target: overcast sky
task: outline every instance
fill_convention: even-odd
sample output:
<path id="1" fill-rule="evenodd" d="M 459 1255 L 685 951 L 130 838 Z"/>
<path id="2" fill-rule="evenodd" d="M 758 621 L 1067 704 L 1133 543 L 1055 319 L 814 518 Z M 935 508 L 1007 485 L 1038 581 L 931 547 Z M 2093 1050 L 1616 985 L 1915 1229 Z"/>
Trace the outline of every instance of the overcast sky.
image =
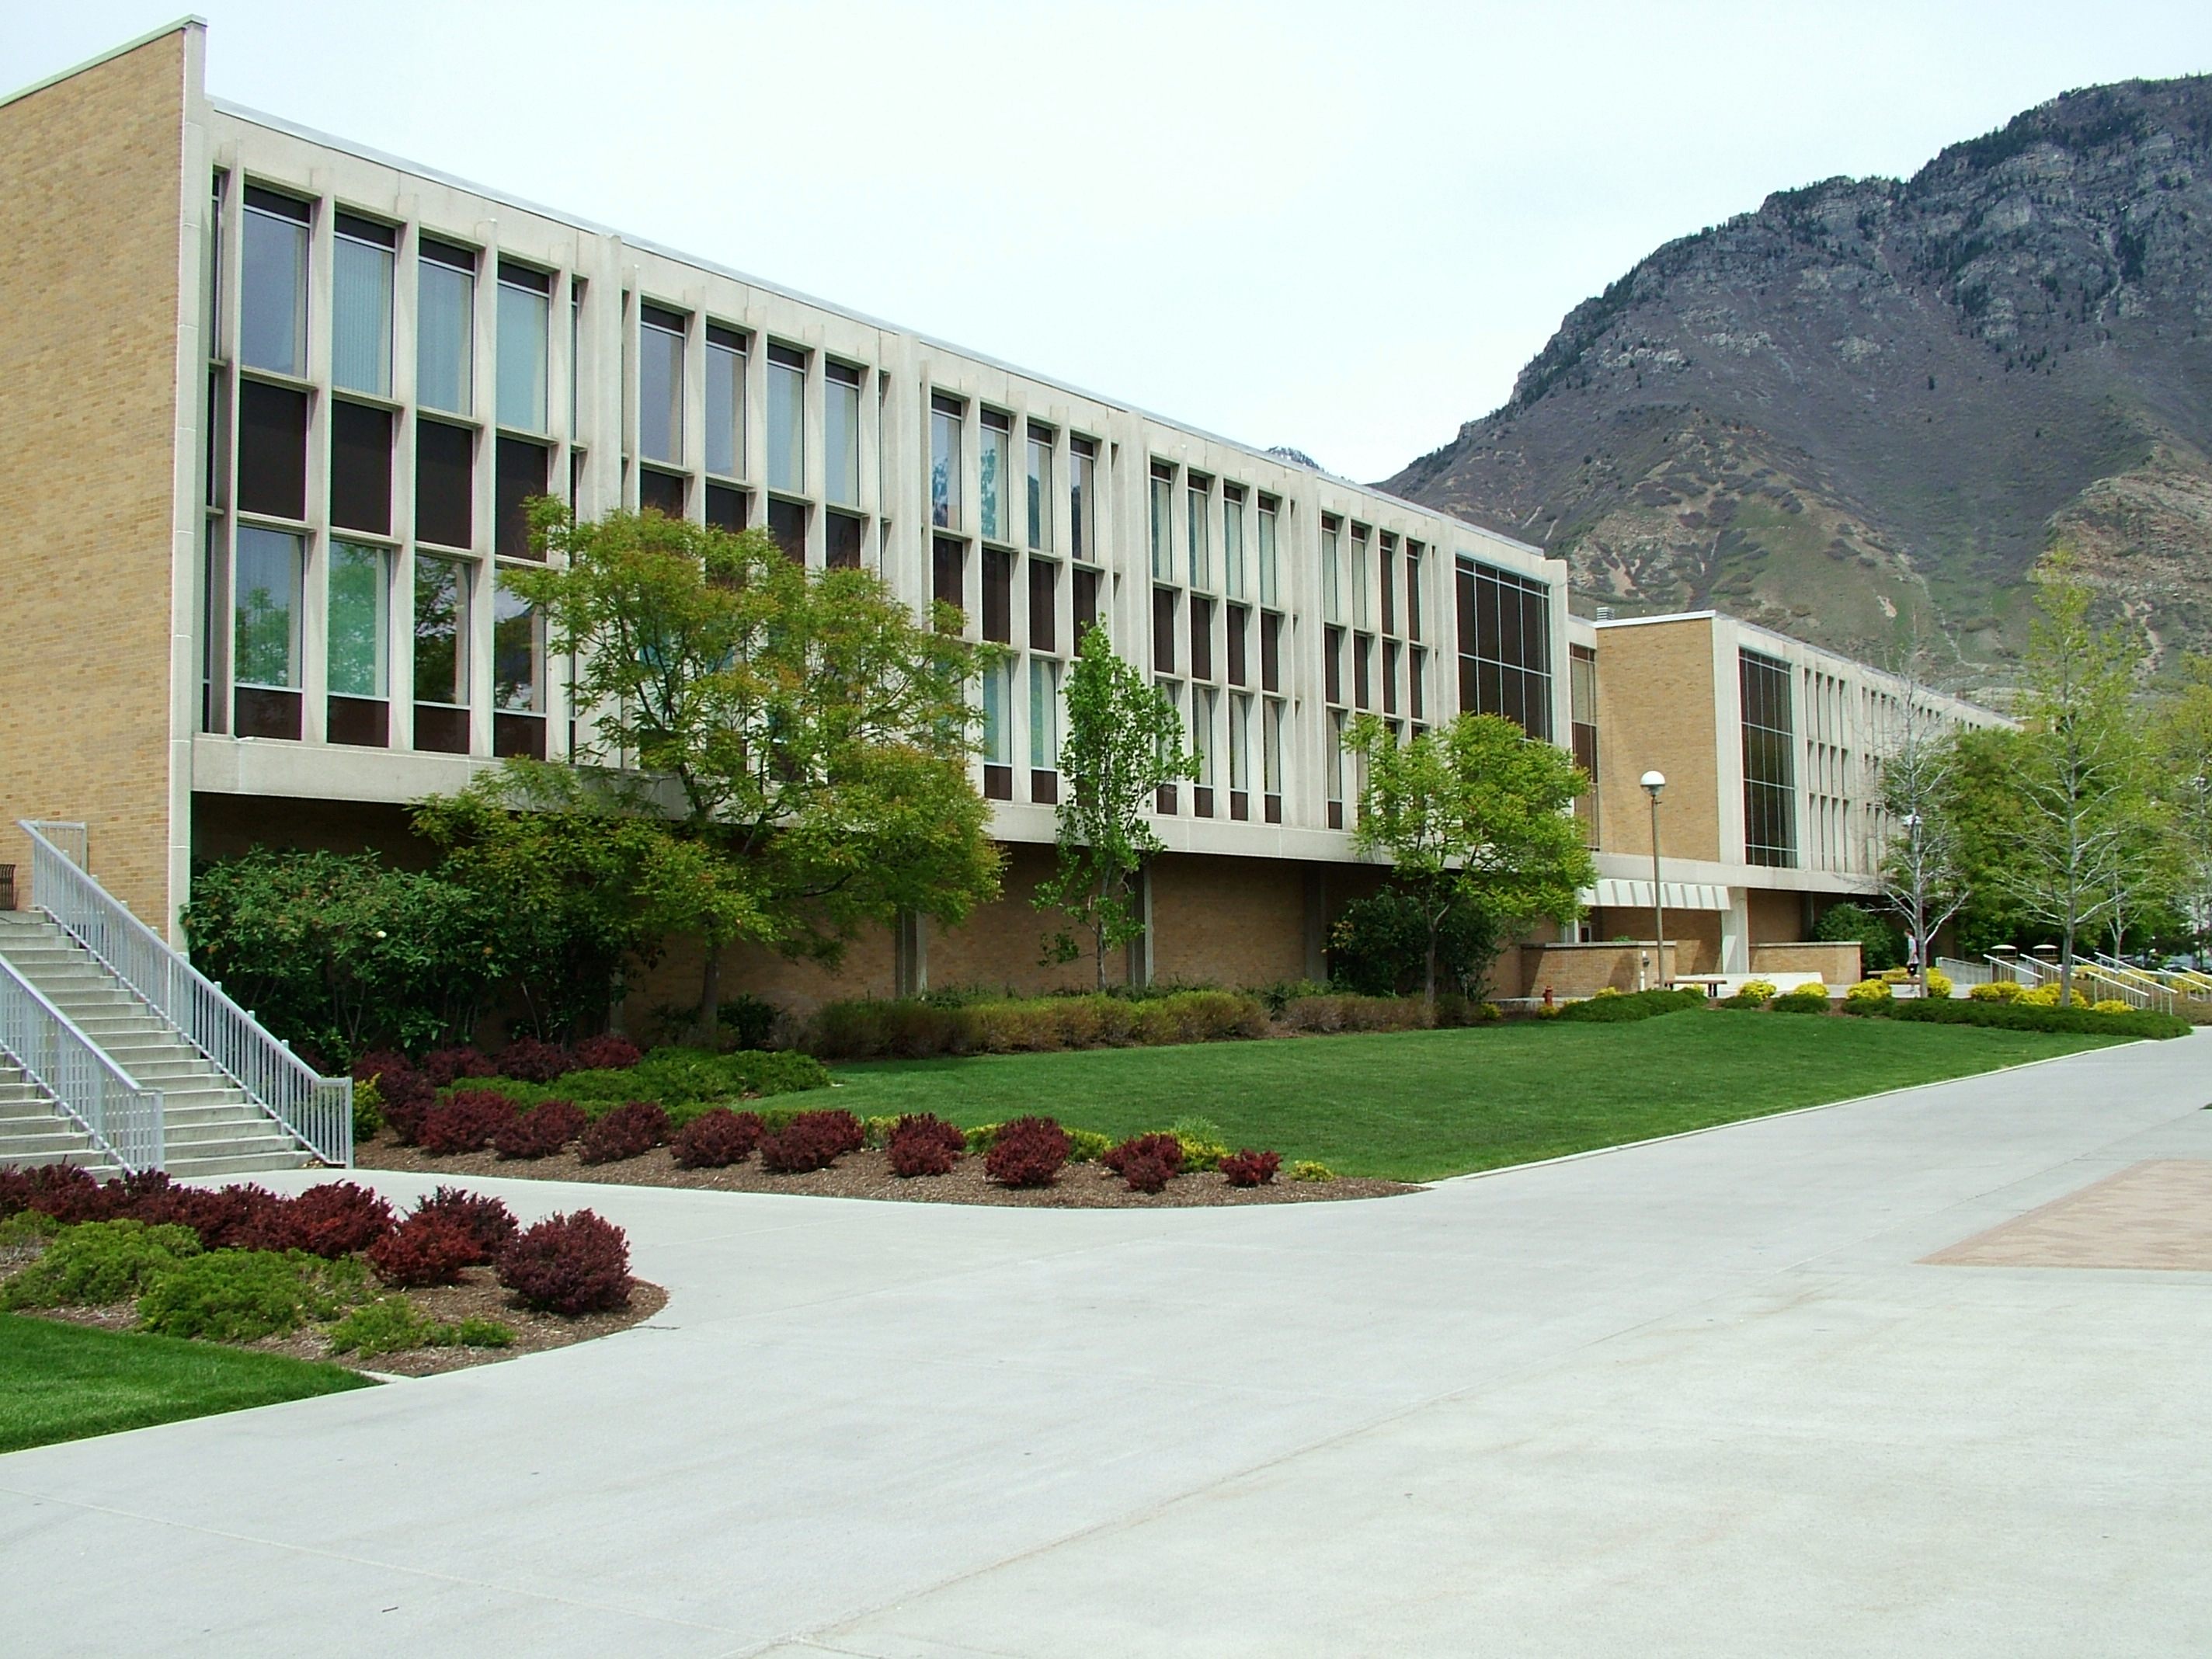
<path id="1" fill-rule="evenodd" d="M 1754 206 L 1768 191 L 1839 173 L 1908 173 L 1937 150 L 2073 86 L 2212 70 L 2212 4 L 2166 3 L 1547 4 L 1086 3 L 776 3 L 440 0 L 323 8 L 298 0 L 205 0 L 212 93 L 707 258 L 1240 440 L 1303 447 L 1334 471 L 1379 479 L 1495 406 L 1565 313 L 1662 242 Z M 158 3 L 0 0 L 0 86 L 27 83 L 173 19 Z"/>

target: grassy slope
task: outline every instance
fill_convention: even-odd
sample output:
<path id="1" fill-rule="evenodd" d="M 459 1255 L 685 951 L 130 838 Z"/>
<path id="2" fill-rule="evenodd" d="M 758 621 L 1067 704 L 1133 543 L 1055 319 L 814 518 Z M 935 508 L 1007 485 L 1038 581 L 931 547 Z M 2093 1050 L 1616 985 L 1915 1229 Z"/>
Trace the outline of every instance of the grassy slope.
<path id="1" fill-rule="evenodd" d="M 19 1316 L 0 1315 L 0 1452 L 368 1386 L 370 1381 L 340 1367 L 220 1346 L 216 1344 L 97 1329 Z"/>
<path id="2" fill-rule="evenodd" d="M 1162 1127 L 1184 1114 L 1212 1118 L 1232 1146 L 1255 1146 L 1326 1162 L 1340 1174 L 1419 1180 L 1528 1161 L 2102 1047 L 2100 1039 L 1878 1021 L 1695 1011 L 1625 1025 L 1524 1023 L 1486 1029 L 838 1066 L 837 1103 L 864 1115 L 932 1111 L 966 1126 L 1042 1111 L 1077 1127 L 1118 1135 Z"/>

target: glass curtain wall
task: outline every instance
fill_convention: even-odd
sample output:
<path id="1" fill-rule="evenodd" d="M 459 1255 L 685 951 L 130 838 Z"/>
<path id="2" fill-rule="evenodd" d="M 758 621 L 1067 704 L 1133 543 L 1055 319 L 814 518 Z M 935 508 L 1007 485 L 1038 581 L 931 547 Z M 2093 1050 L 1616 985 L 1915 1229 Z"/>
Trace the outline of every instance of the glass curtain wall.
<path id="1" fill-rule="evenodd" d="M 1745 801 L 1746 859 L 1748 863 L 1771 867 L 1795 867 L 1797 862 L 1792 670 L 1787 663 L 1751 652 L 1740 652 L 1740 689 Z"/>

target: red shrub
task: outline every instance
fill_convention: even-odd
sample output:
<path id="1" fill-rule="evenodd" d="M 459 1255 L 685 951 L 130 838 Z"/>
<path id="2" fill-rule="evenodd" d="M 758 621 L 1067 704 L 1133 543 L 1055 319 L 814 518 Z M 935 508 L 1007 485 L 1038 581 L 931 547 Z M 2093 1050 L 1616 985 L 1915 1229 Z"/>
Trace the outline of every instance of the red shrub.
<path id="1" fill-rule="evenodd" d="M 584 1039 L 574 1047 L 574 1063 L 579 1069 L 604 1070 L 630 1069 L 642 1058 L 642 1051 L 626 1037 L 616 1033 L 607 1033 Z"/>
<path id="2" fill-rule="evenodd" d="M 443 1089 L 461 1078 L 484 1078 L 497 1075 L 496 1068 L 489 1059 L 471 1046 L 430 1052 L 424 1058 L 421 1069 L 434 1088 Z"/>
<path id="3" fill-rule="evenodd" d="M 459 1227 L 475 1240 L 480 1250 L 476 1261 L 485 1263 L 492 1261 L 519 1231 L 518 1220 L 504 1203 L 493 1197 L 442 1184 L 429 1196 L 420 1200 L 401 1226 L 434 1218 Z"/>
<path id="4" fill-rule="evenodd" d="M 64 1224 L 112 1218 L 118 1213 L 122 1197 L 120 1187 L 113 1183 L 104 1186 L 84 1170 L 71 1165 L 46 1165 L 30 1171 L 23 1206 L 41 1212 Z"/>
<path id="5" fill-rule="evenodd" d="M 4 1219 L 27 1209 L 32 1187 L 29 1172 L 11 1167 L 0 1167 L 0 1219 Z"/>
<path id="6" fill-rule="evenodd" d="M 933 1115 L 903 1115 L 891 1131 L 887 1146 L 888 1159 L 895 1173 L 902 1177 L 934 1176 L 949 1173 L 965 1149 L 965 1135 L 958 1127 Z"/>
<path id="7" fill-rule="evenodd" d="M 395 1221 L 388 1203 L 369 1190 L 353 1182 L 339 1182 L 313 1187 L 292 1198 L 273 1200 L 243 1230 L 238 1243 L 248 1249 L 297 1249 L 331 1260 L 367 1249 L 391 1231 Z"/>
<path id="8" fill-rule="evenodd" d="M 558 1045 L 526 1037 L 509 1043 L 498 1058 L 499 1074 L 511 1079 L 541 1084 L 552 1082 L 575 1067 L 569 1052 Z"/>
<path id="9" fill-rule="evenodd" d="M 670 1130 L 666 1113 L 658 1103 L 631 1101 L 586 1126 L 580 1139 L 579 1156 L 585 1164 L 601 1164 L 638 1157 L 668 1140 Z"/>
<path id="10" fill-rule="evenodd" d="M 1170 1177 L 1182 1171 L 1183 1158 L 1181 1144 L 1172 1133 L 1157 1133 L 1133 1136 L 1102 1155 L 1101 1161 L 1117 1174 L 1128 1175 L 1127 1165 L 1131 1161 L 1164 1164 Z M 1139 1190 L 1157 1191 L 1160 1188 L 1152 1186 Z"/>
<path id="11" fill-rule="evenodd" d="M 718 1106 L 691 1120 L 677 1135 L 672 1146 L 675 1161 L 684 1168 L 722 1168 L 741 1162 L 750 1156 L 762 1140 L 765 1127 L 757 1112 L 737 1112 Z"/>
<path id="12" fill-rule="evenodd" d="M 233 1184 L 216 1190 L 173 1186 L 137 1204 L 132 1217 L 150 1224 L 174 1224 L 186 1226 L 198 1234 L 205 1250 L 241 1247 L 270 1225 L 270 1216 L 284 1203 L 273 1194 L 258 1186 Z"/>
<path id="13" fill-rule="evenodd" d="M 516 1115 L 516 1106 L 507 1097 L 492 1091 L 466 1090 L 456 1091 L 423 1115 L 416 1139 L 423 1150 L 437 1157 L 480 1152 L 489 1143 L 495 1133 Z"/>
<path id="14" fill-rule="evenodd" d="M 1244 1149 L 1221 1158 L 1218 1167 L 1230 1186 L 1243 1188 L 1256 1187 L 1273 1182 L 1280 1165 L 1280 1156 L 1274 1152 Z"/>
<path id="15" fill-rule="evenodd" d="M 1003 1126 L 985 1159 L 988 1176 L 1008 1187 L 1035 1188 L 1053 1185 L 1072 1148 L 1071 1138 L 1053 1119 L 1032 1116 L 1015 1120 Z"/>
<path id="16" fill-rule="evenodd" d="M 459 1223 L 441 1215 L 416 1213 L 368 1247 L 366 1256 L 381 1282 L 397 1289 L 458 1284 L 462 1269 L 489 1259 L 478 1240 Z"/>
<path id="17" fill-rule="evenodd" d="M 533 1159 L 552 1156 L 580 1136 L 587 1126 L 586 1115 L 570 1101 L 553 1099 L 511 1116 L 494 1130 L 490 1141 L 503 1158 Z"/>
<path id="18" fill-rule="evenodd" d="M 501 1283 L 515 1292 L 527 1306 L 570 1316 L 625 1306 L 631 1287 L 626 1239 L 622 1230 L 586 1209 L 571 1214 L 556 1214 L 521 1232 L 500 1256 L 497 1271 Z"/>
<path id="19" fill-rule="evenodd" d="M 415 1070 L 413 1063 L 401 1052 L 389 1050 L 364 1051 L 355 1061 L 350 1074 L 356 1081 L 380 1079 L 394 1072 L 411 1072 Z"/>
<path id="20" fill-rule="evenodd" d="M 759 1146 L 763 1168 L 773 1173 L 802 1173 L 830 1167 L 840 1156 L 860 1150 L 865 1143 L 865 1133 L 854 1115 L 843 1110 L 821 1110 L 799 1113 L 783 1130 L 763 1139 Z"/>
<path id="21" fill-rule="evenodd" d="M 383 1116 L 401 1145 L 415 1145 L 418 1139 L 423 1118 L 439 1103 L 436 1090 L 426 1074 L 404 1064 L 389 1066 L 375 1075 Z"/>
<path id="22" fill-rule="evenodd" d="M 1118 1170 L 1131 1190 L 1149 1194 L 1158 1194 L 1178 1172 L 1177 1167 L 1157 1152 L 1147 1151 L 1129 1153 L 1121 1162 Z"/>

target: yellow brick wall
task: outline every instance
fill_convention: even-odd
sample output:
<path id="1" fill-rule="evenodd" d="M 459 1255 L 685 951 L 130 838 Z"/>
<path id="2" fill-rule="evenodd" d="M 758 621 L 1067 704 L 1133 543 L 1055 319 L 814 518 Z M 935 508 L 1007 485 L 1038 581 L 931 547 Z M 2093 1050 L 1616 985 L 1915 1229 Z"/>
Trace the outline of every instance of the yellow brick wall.
<path id="1" fill-rule="evenodd" d="M 180 29 L 0 107 L 0 862 L 28 863 L 18 817 L 79 819 L 89 823 L 94 870 L 141 916 L 160 927 L 167 920 L 173 494 L 186 53 Z"/>
<path id="2" fill-rule="evenodd" d="M 1749 939 L 1753 944 L 1795 941 L 1803 938 L 1807 931 L 1804 896 L 1795 892 L 1753 888 L 1747 890 L 1747 908 Z"/>
<path id="3" fill-rule="evenodd" d="M 1157 981 L 1205 982 L 1237 989 L 1301 978 L 1305 974 L 1305 867 L 1291 860 L 1165 854 L 1152 867 L 1153 975 Z"/>
<path id="4" fill-rule="evenodd" d="M 1660 982 L 1639 960 L 1650 947 L 1607 943 L 1572 944 L 1537 942 L 1521 945 L 1517 951 L 1517 970 L 1511 959 L 1516 952 L 1503 954 L 1494 977 L 1496 994 L 1541 999 L 1548 989 L 1556 1001 L 1586 998 L 1606 988 L 1627 994 Z M 1680 957 L 1677 945 L 1670 939 L 1663 956 L 1666 974 L 1694 971 Z"/>
<path id="5" fill-rule="evenodd" d="M 1662 799 L 1662 852 L 1669 857 L 1711 860 L 1741 857 L 1741 848 L 1722 851 L 1712 624 L 1706 617 L 1598 629 L 1596 649 L 1600 698 L 1599 771 L 1604 807 L 1602 852 L 1650 855 L 1650 807 L 1639 780 L 1645 770 L 1658 769 L 1668 779 Z"/>
<path id="6" fill-rule="evenodd" d="M 1809 972 L 1820 974 L 1823 982 L 1833 988 L 1856 983 L 1861 977 L 1861 947 L 1857 942 L 1793 942 L 1753 945 L 1750 956 L 1753 973 Z"/>

